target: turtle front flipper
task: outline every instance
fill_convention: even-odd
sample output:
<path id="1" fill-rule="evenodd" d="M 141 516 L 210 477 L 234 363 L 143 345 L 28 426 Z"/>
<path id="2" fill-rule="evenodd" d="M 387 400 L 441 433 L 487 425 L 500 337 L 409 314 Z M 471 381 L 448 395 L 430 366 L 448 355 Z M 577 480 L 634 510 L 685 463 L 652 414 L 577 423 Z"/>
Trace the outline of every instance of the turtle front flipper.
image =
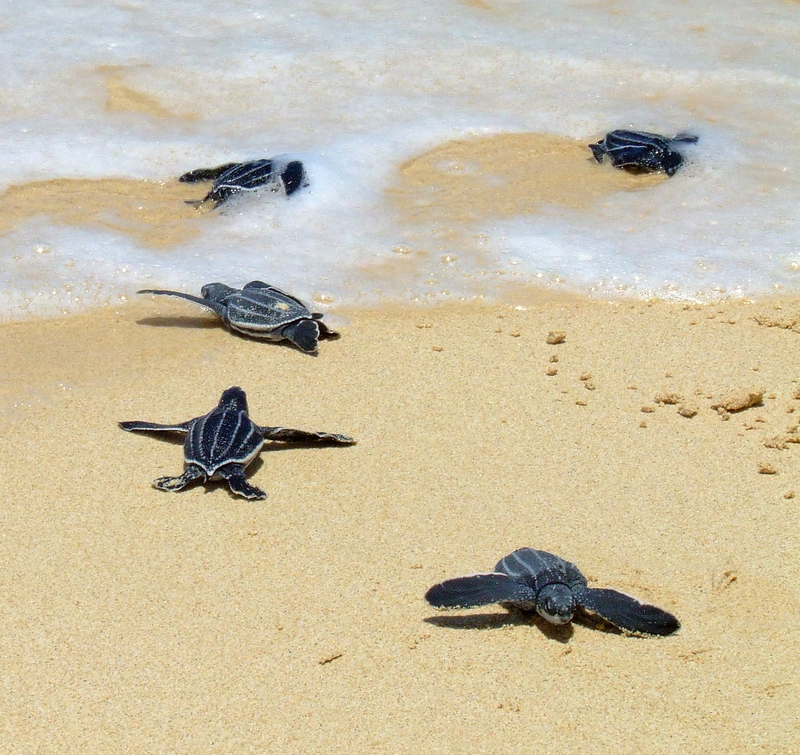
<path id="1" fill-rule="evenodd" d="M 354 439 L 344 435 L 331 433 L 306 431 L 289 428 L 259 426 L 258 428 L 265 440 L 281 441 L 286 442 L 295 442 L 328 443 L 346 445 L 352 445 L 356 443 Z"/>
<path id="2" fill-rule="evenodd" d="M 284 338 L 295 344 L 298 348 L 307 353 L 313 353 L 317 351 L 320 334 L 320 329 L 317 321 L 312 319 L 301 319 L 286 326 L 282 329 L 281 334 Z"/>
<path id="3" fill-rule="evenodd" d="M 579 606 L 591 613 L 599 615 L 603 619 L 620 629 L 628 632 L 667 636 L 680 629 L 680 622 L 671 614 L 651 604 L 643 603 L 632 597 L 612 589 L 600 589 L 584 587 L 573 588 L 573 593 Z"/>
<path id="4" fill-rule="evenodd" d="M 257 280 L 253 280 L 243 286 L 241 290 L 258 290 L 267 291 L 271 289 L 278 290 L 272 286 L 262 281 Z"/>
<path id="5" fill-rule="evenodd" d="M 147 289 L 137 291 L 136 294 L 146 294 L 170 296 L 187 300 L 193 302 L 210 309 L 218 314 L 223 317 L 226 309 L 225 305 L 212 299 L 203 298 L 181 292 L 166 290 L 151 290 Z"/>
<path id="6" fill-rule="evenodd" d="M 227 171 L 239 164 L 233 162 L 212 168 L 204 169 L 199 169 L 187 172 L 179 177 L 178 181 L 191 183 L 205 181 L 214 181 Z"/>
<path id="7" fill-rule="evenodd" d="M 176 492 L 181 490 L 192 482 L 196 480 L 206 481 L 207 477 L 206 473 L 199 467 L 190 463 L 180 477 L 164 477 L 158 478 L 152 482 L 153 487 L 162 490 Z"/>
<path id="8" fill-rule="evenodd" d="M 206 203 L 210 203 L 210 209 L 215 209 L 219 202 L 215 197 L 213 192 L 209 192 L 204 198 L 197 200 L 184 200 L 184 203 L 195 207 L 200 212 Z"/>
<path id="9" fill-rule="evenodd" d="M 225 479 L 231 491 L 235 494 L 250 500 L 262 500 L 267 497 L 264 491 L 248 483 L 245 477 L 243 465 L 236 463 L 231 463 L 217 469 L 217 473 Z"/>
<path id="10" fill-rule="evenodd" d="M 531 588 L 502 573 L 484 573 L 450 579 L 435 585 L 426 592 L 425 599 L 435 607 L 453 607 L 468 608 L 497 603 L 510 603 L 535 604 L 536 592 Z"/>
<path id="11" fill-rule="evenodd" d="M 180 432 L 184 433 L 189 431 L 191 424 L 193 420 L 182 423 L 169 425 L 140 421 L 135 421 L 119 422 L 119 427 L 127 431 L 137 431 L 154 432 L 167 431 Z"/>
<path id="12" fill-rule="evenodd" d="M 699 141 L 699 137 L 696 135 L 684 132 L 681 132 L 668 141 L 671 142 L 692 143 L 696 143 Z"/>

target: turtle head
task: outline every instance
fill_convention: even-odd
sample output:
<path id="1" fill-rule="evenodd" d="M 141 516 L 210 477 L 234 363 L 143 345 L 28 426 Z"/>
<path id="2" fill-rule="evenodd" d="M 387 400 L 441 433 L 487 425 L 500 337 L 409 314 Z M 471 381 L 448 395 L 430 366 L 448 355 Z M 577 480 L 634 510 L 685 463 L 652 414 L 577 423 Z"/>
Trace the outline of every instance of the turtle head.
<path id="1" fill-rule="evenodd" d="M 234 386 L 224 391 L 219 402 L 219 408 L 230 409 L 247 412 L 248 408 L 245 391 L 239 387 Z"/>
<path id="2" fill-rule="evenodd" d="M 222 283 L 217 282 L 204 285 L 201 289 L 201 294 L 204 299 L 216 302 L 223 302 L 225 298 L 236 290 Z"/>
<path id="3" fill-rule="evenodd" d="M 576 608 L 576 601 L 570 588 L 564 584 L 557 583 L 548 585 L 542 588 L 537 597 L 537 612 L 551 624 L 562 625 L 571 621 Z"/>

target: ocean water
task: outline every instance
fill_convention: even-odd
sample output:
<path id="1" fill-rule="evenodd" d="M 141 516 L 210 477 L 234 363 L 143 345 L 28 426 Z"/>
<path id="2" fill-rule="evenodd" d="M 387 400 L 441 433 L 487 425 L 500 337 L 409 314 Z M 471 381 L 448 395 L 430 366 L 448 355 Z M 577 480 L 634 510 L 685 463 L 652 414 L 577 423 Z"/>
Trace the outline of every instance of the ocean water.
<path id="1" fill-rule="evenodd" d="M 324 306 L 393 300 L 422 302 L 507 295 L 509 284 L 535 284 L 579 293 L 705 300 L 798 291 L 800 284 L 799 204 L 800 6 L 787 0 L 682 1 L 644 0 L 453 0 L 404 2 L 289 0 L 281 3 L 60 0 L 6 1 L 0 18 L 5 78 L 0 95 L 0 142 L 4 159 L 0 192 L 46 181 L 124 179 L 147 190 L 195 168 L 280 154 L 304 161 L 311 185 L 290 198 L 272 194 L 246 197 L 182 223 L 193 232 L 157 245 L 135 233 L 100 200 L 63 190 L 59 201 L 73 211 L 86 207 L 91 223 L 46 210 L 35 193 L 11 211 L 7 194 L 0 198 L 0 293 L 5 318 L 56 314 L 123 300 L 142 287 L 171 287 L 193 292 L 214 279 L 234 285 L 259 277 Z M 636 128 L 670 135 L 689 130 L 701 138 L 676 176 L 635 191 L 614 191 L 593 202 L 572 204 L 544 199 L 536 209 L 495 215 L 480 212 L 481 195 L 475 195 L 476 218 L 411 220 L 391 201 L 401 165 L 449 141 L 519 133 L 551 135 L 586 145 L 614 128 Z"/>

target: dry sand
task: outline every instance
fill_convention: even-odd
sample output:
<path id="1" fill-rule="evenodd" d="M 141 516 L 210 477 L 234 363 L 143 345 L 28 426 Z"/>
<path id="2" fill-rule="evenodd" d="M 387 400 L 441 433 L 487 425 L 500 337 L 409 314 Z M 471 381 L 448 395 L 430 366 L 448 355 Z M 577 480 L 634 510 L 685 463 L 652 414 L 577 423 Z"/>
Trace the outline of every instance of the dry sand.
<path id="1" fill-rule="evenodd" d="M 543 300 L 532 293 L 522 307 L 467 305 L 424 310 L 350 312 L 340 341 L 322 343 L 318 359 L 284 347 L 237 338 L 187 303 L 155 299 L 68 319 L 0 325 L 3 365 L 0 533 L 1 751 L 12 753 L 564 753 L 792 753 L 800 750 L 798 497 L 800 493 L 799 301 L 712 306 Z M 552 551 L 577 563 L 595 586 L 614 586 L 674 612 L 684 624 L 678 635 L 664 639 L 627 637 L 578 622 L 563 633 L 495 607 L 439 614 L 423 602 L 424 590 L 443 578 L 490 568 L 509 551 L 525 545 Z M 261 503 L 245 503 L 214 484 L 173 495 L 150 488 L 152 478 L 181 470 L 181 445 L 119 431 L 117 420 L 181 421 L 205 412 L 234 383 L 246 388 L 255 421 L 353 434 L 356 447 L 265 451 L 249 475 L 270 497 Z M 763 391 L 761 405 L 733 410 Z M 564 332 L 563 343 L 547 344 L 549 332 Z"/>

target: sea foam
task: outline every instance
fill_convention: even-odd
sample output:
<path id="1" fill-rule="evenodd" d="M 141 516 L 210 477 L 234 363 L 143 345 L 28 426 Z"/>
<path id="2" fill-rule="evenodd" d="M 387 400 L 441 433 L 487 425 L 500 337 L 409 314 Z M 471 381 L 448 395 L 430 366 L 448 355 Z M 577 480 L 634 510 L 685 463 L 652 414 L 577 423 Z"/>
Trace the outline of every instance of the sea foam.
<path id="1" fill-rule="evenodd" d="M 322 4 L 291 0 L 267 11 L 200 0 L 187 13 L 183 4 L 134 1 L 67 5 L 47 0 L 6 15 L 0 48 L 9 73 L 0 103 L 0 144 L 5 158 L 1 189 L 48 180 L 124 178 L 160 183 L 197 167 L 284 154 L 304 161 L 312 185 L 288 199 L 275 195 L 242 198 L 197 219 L 194 237 L 155 249 L 117 228 L 67 222 L 33 212 L 4 226 L 0 244 L 0 289 L 5 317 L 68 312 L 125 298 L 140 287 L 174 287 L 194 292 L 213 279 L 236 285 L 256 277 L 323 304 L 502 296 L 508 279 L 585 293 L 698 299 L 797 291 L 800 282 L 797 220 L 800 148 L 796 138 L 798 28 L 792 3 L 727 2 L 724 14 L 700 0 L 668 5 L 654 0 L 608 4 L 503 1 Z M 688 129 L 701 137 L 676 176 L 639 191 L 619 192 L 587 208 L 544 203 L 538 212 L 480 219 L 454 236 L 436 222 L 411 228 L 389 199 L 402 163 L 447 141 L 508 133 L 550 134 L 588 143 L 612 129 L 632 127 L 670 135 Z"/>

